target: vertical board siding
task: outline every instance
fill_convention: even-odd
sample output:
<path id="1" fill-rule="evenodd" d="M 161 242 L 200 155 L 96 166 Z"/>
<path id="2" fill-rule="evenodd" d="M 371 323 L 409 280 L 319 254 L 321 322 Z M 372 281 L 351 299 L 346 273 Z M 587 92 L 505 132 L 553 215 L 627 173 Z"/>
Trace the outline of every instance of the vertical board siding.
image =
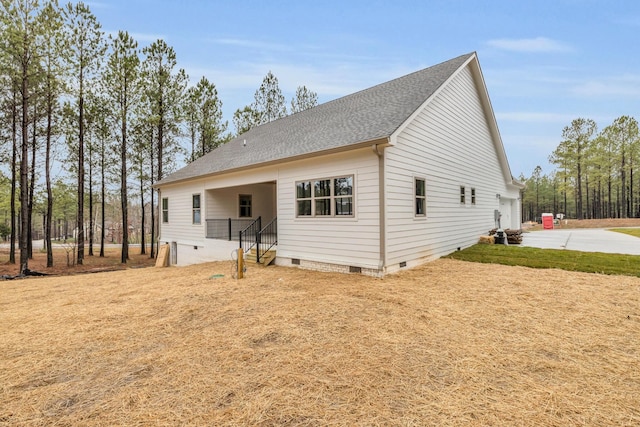
<path id="1" fill-rule="evenodd" d="M 398 136 L 397 145 L 386 150 L 386 158 L 387 256 L 388 266 L 401 262 L 435 258 L 475 243 L 480 235 L 486 234 L 494 225 L 494 209 L 499 209 L 499 201 L 495 194 L 507 195 L 508 190 L 487 121 L 494 119 L 485 115 L 471 70 L 467 66 L 454 78 Z M 414 213 L 413 181 L 415 177 L 426 178 L 426 218 L 415 218 Z M 466 203 L 462 206 L 459 201 L 460 185 L 466 188 Z M 471 205 L 471 188 L 476 188 L 476 205 Z"/>

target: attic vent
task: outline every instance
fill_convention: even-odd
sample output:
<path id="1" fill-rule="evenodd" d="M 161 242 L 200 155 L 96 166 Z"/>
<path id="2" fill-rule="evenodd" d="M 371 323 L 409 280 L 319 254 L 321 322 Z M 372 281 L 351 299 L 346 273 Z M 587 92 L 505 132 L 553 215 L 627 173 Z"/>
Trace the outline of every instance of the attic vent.
<path id="1" fill-rule="evenodd" d="M 300 259 L 292 258 L 291 260 L 291 264 L 294 265 L 300 265 Z"/>
<path id="2" fill-rule="evenodd" d="M 352 273 L 361 273 L 361 267 L 351 266 L 349 268 L 349 272 Z"/>
<path id="3" fill-rule="evenodd" d="M 400 262 L 399 267 L 400 265 L 400 268 L 406 267 L 407 263 L 406 261 L 402 261 L 404 262 Z"/>

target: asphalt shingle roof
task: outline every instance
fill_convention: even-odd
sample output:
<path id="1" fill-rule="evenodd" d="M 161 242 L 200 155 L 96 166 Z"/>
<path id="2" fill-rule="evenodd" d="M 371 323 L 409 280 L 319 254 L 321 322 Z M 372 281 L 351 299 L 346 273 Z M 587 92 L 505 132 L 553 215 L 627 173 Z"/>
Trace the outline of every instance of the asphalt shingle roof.
<path id="1" fill-rule="evenodd" d="M 470 53 L 439 64 L 314 107 L 252 129 L 159 181 L 156 186 L 203 176 L 297 157 L 341 148 L 360 143 L 389 137 L 463 64 L 474 54 Z"/>

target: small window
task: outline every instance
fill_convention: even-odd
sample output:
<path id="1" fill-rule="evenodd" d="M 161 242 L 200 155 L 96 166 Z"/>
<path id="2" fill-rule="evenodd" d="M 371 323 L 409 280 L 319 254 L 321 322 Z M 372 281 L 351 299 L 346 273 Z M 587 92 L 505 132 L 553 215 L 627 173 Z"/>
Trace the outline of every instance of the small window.
<path id="1" fill-rule="evenodd" d="M 460 188 L 460 202 L 461 204 L 465 204 L 466 203 L 465 194 L 465 188 L 466 187 L 462 186 Z"/>
<path id="2" fill-rule="evenodd" d="M 426 216 L 426 188 L 425 179 L 419 178 L 415 178 L 415 216 Z"/>
<path id="3" fill-rule="evenodd" d="M 335 215 L 340 216 L 348 216 L 353 215 L 353 176 L 337 178 L 334 181 L 335 211 Z"/>
<path id="4" fill-rule="evenodd" d="M 327 216 L 331 215 L 331 180 L 325 179 L 327 180 L 319 180 L 314 182 L 315 213 L 316 216 Z"/>
<path id="5" fill-rule="evenodd" d="M 252 218 L 252 195 L 242 195 L 242 193 L 239 197 L 239 218 Z"/>
<path id="6" fill-rule="evenodd" d="M 162 222 L 164 223 L 168 223 L 169 219 L 168 202 L 168 198 L 162 198 Z"/>
<path id="7" fill-rule="evenodd" d="M 311 199 L 312 201 L 311 192 L 311 181 L 306 181 L 302 182 L 298 182 L 296 185 L 297 212 L 297 216 L 311 216 Z"/>
<path id="8" fill-rule="evenodd" d="M 476 204 L 476 190 L 475 188 L 471 188 L 471 204 L 474 205 Z"/>
<path id="9" fill-rule="evenodd" d="M 192 223 L 195 224 L 201 224 L 201 205 L 200 194 L 195 194 L 193 195 L 192 196 Z"/>

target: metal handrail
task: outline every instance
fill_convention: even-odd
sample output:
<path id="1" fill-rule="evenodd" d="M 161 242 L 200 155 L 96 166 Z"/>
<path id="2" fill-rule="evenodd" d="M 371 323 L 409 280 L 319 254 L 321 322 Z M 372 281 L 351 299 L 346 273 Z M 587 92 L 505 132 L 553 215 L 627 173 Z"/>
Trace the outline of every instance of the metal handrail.
<path id="1" fill-rule="evenodd" d="M 277 217 L 271 221 L 263 228 L 256 234 L 256 260 L 259 264 L 261 257 L 268 252 L 271 248 L 277 244 Z"/>
<path id="2" fill-rule="evenodd" d="M 239 246 L 246 254 L 251 248 L 257 244 L 258 235 L 261 228 L 261 216 L 260 216 L 243 230 L 239 231 Z M 253 238 L 250 241 L 249 237 Z"/>

